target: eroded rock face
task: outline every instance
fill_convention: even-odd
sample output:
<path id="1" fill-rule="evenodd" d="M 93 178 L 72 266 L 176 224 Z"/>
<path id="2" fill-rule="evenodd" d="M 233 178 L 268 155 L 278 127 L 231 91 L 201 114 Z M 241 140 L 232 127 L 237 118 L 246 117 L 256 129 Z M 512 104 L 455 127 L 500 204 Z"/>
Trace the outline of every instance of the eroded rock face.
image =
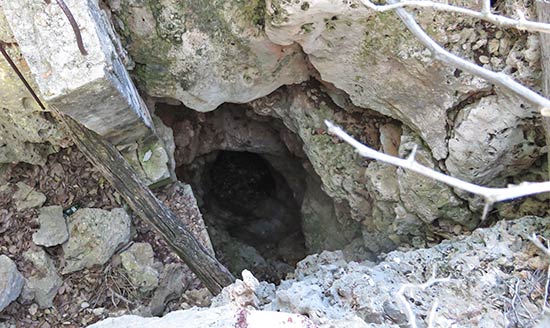
<path id="1" fill-rule="evenodd" d="M 224 102 L 243 103 L 267 95 L 282 85 L 300 82 L 306 79 L 308 74 L 303 55 L 298 45 L 283 46 L 272 43 L 263 32 L 261 27 L 264 23 L 264 1 L 186 1 L 176 2 L 167 0 L 159 1 L 139 1 L 118 0 L 109 2 L 115 15 L 119 33 L 128 41 L 127 48 L 136 63 L 134 73 L 137 79 L 151 96 L 168 97 L 180 100 L 188 107 L 201 111 L 212 110 Z"/>
<path id="2" fill-rule="evenodd" d="M 123 208 L 118 208 L 111 211 L 107 211 L 100 209 L 89 208 L 80 209 L 68 219 L 69 239 L 63 246 L 64 254 L 66 264 L 61 273 L 65 274 L 83 269 L 98 264 L 103 264 L 107 262 L 120 244 L 128 242 L 130 237 L 130 228 L 131 222 L 130 218 Z"/>
<path id="3" fill-rule="evenodd" d="M 440 63 L 432 58 L 426 48 L 418 42 L 393 12 L 377 13 L 368 10 L 358 1 L 333 1 L 329 0 L 295 1 L 271 0 L 266 3 L 270 18 L 266 26 L 266 33 L 273 42 L 283 45 L 299 43 L 322 80 L 347 93 L 354 104 L 360 107 L 372 109 L 401 121 L 421 136 L 436 160 L 445 159 L 449 153 L 446 145 L 448 112 L 479 91 L 492 89 L 487 82 Z M 517 36 L 472 28 L 475 22 L 470 19 L 422 10 L 417 14 L 417 19 L 433 38 L 456 53 L 497 71 L 507 71 L 530 86 L 536 78 L 539 55 L 536 37 Z M 523 8 L 524 2 L 509 2 L 501 9 L 513 11 L 514 6 L 520 7 L 529 15 L 533 15 L 533 9 Z M 510 106 L 520 107 L 521 101 L 512 98 Z M 476 3 L 464 2 L 463 5 L 477 7 Z M 493 91 L 498 94 L 507 94 L 499 90 Z"/>
<path id="4" fill-rule="evenodd" d="M 0 99 L 0 163 L 10 163 L 25 162 L 33 164 L 45 164 L 46 156 L 56 151 L 59 145 L 64 143 L 64 135 L 57 125 L 43 113 L 30 94 L 3 57 L 0 61 Z M 17 65 L 33 88 L 37 89 L 18 47 L 14 45 L 15 40 L 9 27 L 2 10 L 0 10 L 0 40 L 14 44 L 5 47 L 7 52 Z"/>
<path id="5" fill-rule="evenodd" d="M 521 99 L 505 94 L 484 97 L 479 102 L 464 107 L 459 113 L 448 145 L 449 155 L 445 162 L 447 169 L 453 176 L 481 184 L 495 184 L 494 179 L 501 178 L 501 173 L 505 172 L 510 176 L 518 174 L 522 169 L 530 166 L 541 154 L 541 149 L 543 132 L 532 125 L 539 113 L 530 108 L 526 107 Z"/>

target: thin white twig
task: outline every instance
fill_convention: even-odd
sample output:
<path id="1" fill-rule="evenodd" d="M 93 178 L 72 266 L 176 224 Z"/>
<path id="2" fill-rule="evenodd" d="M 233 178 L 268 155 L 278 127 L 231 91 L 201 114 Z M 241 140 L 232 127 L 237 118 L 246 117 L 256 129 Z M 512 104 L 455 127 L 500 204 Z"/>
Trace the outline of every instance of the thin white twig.
<path id="1" fill-rule="evenodd" d="M 490 16 L 491 14 L 491 0 L 483 0 L 482 5 L 482 9 L 481 14 L 485 16 Z"/>
<path id="2" fill-rule="evenodd" d="M 415 160 L 403 159 L 386 154 L 375 150 L 361 143 L 332 123 L 325 120 L 329 132 L 334 134 L 355 148 L 361 156 L 377 160 L 403 168 L 407 169 L 446 184 L 469 192 L 484 197 L 487 203 L 492 204 L 496 202 L 518 198 L 525 196 L 546 192 L 550 192 L 550 182 L 535 182 L 533 183 L 525 182 L 519 185 L 502 188 L 492 188 L 480 186 L 455 178 L 422 165 Z"/>
<path id="3" fill-rule="evenodd" d="M 550 33 L 550 24 L 526 20 L 524 16 L 520 16 L 520 19 L 514 19 L 504 16 L 492 14 L 490 10 L 490 0 L 484 0 L 483 3 L 482 12 L 470 9 L 437 2 L 420 0 L 416 1 L 412 0 L 408 1 L 403 1 L 396 3 L 391 3 L 389 0 L 387 5 L 376 5 L 368 0 L 361 0 L 364 6 L 378 12 L 383 12 L 403 8 L 428 8 L 440 11 L 457 13 L 465 15 L 489 22 L 497 26 L 504 28 L 513 28 L 526 31 L 533 32 Z"/>
<path id="4" fill-rule="evenodd" d="M 548 246 L 546 246 L 542 243 L 537 235 L 534 232 L 532 235 L 527 237 L 534 245 L 538 248 L 550 259 L 550 243 L 547 238 L 542 237 Z M 544 297 L 543 301 L 541 314 L 545 313 L 548 307 L 548 297 L 550 282 L 550 263 L 547 268 L 547 275 L 544 290 Z"/>
<path id="5" fill-rule="evenodd" d="M 490 82 L 501 86 L 524 98 L 528 101 L 536 105 L 543 116 L 550 116 L 550 100 L 542 96 L 530 89 L 517 82 L 509 76 L 500 72 L 499 73 L 491 71 L 459 57 L 449 52 L 440 46 L 418 25 L 413 16 L 409 14 L 406 10 L 402 8 L 403 4 L 410 3 L 410 1 L 405 2 L 393 3 L 395 0 L 388 0 L 395 7 L 392 7 L 406 26 L 417 39 L 428 48 L 436 60 L 438 60 L 452 67 L 458 68 L 469 73 L 480 77 Z M 419 1 L 420 4 L 425 1 Z"/>
<path id="6" fill-rule="evenodd" d="M 405 292 L 410 291 L 417 289 L 424 290 L 433 285 L 439 283 L 444 283 L 452 281 L 450 278 L 435 278 L 435 270 L 434 270 L 430 279 L 426 282 L 422 284 L 414 284 L 410 283 L 402 285 L 397 293 L 397 297 L 400 301 L 404 307 L 408 319 L 409 325 L 413 328 L 417 328 L 416 319 L 412 309 L 411 305 L 408 301 L 405 296 Z M 436 300 L 431 310 L 435 312 L 434 308 L 437 308 L 437 300 Z M 430 312 L 430 317 L 432 316 Z M 428 321 L 430 322 L 430 318 Z"/>
<path id="7" fill-rule="evenodd" d="M 548 257 L 550 258 L 550 244 L 548 247 L 543 245 L 541 241 L 540 241 L 538 237 L 534 232 L 533 235 L 529 236 L 528 239 L 538 248 Z"/>
<path id="8" fill-rule="evenodd" d="M 428 319 L 428 328 L 433 328 L 434 326 L 435 319 L 438 306 L 438 301 L 436 298 L 435 300 L 430 311 Z"/>

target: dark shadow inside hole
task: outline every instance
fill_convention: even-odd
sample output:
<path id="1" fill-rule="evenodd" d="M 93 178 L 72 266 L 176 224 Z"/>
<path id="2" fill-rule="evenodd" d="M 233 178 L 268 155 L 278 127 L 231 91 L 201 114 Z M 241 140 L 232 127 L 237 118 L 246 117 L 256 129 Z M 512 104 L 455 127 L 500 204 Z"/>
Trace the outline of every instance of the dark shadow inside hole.
<path id="1" fill-rule="evenodd" d="M 256 265 L 247 268 L 259 278 L 277 283 L 287 273 L 292 271 L 295 264 L 305 256 L 304 237 L 301 228 L 300 204 L 295 200 L 293 194 L 284 177 L 280 174 L 260 155 L 251 152 L 219 151 L 214 154 L 205 156 L 202 184 L 204 192 L 202 209 L 205 222 L 209 228 L 216 253 L 235 274 L 240 276 L 242 268 L 235 264 L 235 252 L 240 253 L 246 251 L 260 255 Z M 226 242 L 228 233 L 233 242 Z"/>

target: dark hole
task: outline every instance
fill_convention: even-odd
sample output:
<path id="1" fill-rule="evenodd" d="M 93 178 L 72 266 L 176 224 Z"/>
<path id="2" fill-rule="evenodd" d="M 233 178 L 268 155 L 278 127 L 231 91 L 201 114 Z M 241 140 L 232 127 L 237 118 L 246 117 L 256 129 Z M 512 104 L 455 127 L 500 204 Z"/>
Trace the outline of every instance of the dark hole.
<path id="1" fill-rule="evenodd" d="M 250 253 L 256 254 L 247 259 L 248 263 L 256 256 L 255 267 L 246 267 L 259 278 L 277 283 L 287 273 L 292 271 L 295 264 L 305 256 L 304 238 L 302 233 L 300 207 L 285 179 L 261 155 L 249 152 L 219 151 L 206 157 L 203 175 L 204 200 L 201 210 L 209 230 L 216 253 L 222 259 L 232 259 L 226 265 L 239 277 L 242 269 L 235 262 L 235 254 L 231 254 L 238 242 L 239 253 L 248 246 Z M 228 234 L 234 241 L 228 242 L 224 239 L 223 234 Z"/>

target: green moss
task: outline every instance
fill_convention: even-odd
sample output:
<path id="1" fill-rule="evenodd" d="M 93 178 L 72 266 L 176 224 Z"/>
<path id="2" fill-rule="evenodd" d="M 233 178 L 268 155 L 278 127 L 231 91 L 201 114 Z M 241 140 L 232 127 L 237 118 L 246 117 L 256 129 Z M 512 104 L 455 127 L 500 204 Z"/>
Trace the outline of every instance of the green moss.
<path id="1" fill-rule="evenodd" d="M 262 30 L 264 30 L 265 26 L 266 5 L 265 0 L 243 0 L 244 4 L 243 6 L 244 16 L 246 20 L 251 22 L 256 26 Z"/>
<path id="2" fill-rule="evenodd" d="M 308 33 L 312 32 L 315 28 L 315 27 L 313 23 L 306 23 L 301 26 L 301 31 L 302 29 L 303 33 Z"/>
<path id="3" fill-rule="evenodd" d="M 269 17 L 270 21 L 275 24 L 281 24 L 287 22 L 288 22 L 288 12 L 283 8 L 282 4 L 287 3 L 287 1 L 283 0 L 272 0 L 271 4 L 271 8 L 273 13 Z"/>
<path id="4" fill-rule="evenodd" d="M 381 12 L 369 17 L 365 24 L 365 36 L 361 45 L 360 60 L 363 61 L 368 60 L 373 52 L 380 53 L 385 53 L 389 54 L 398 52 L 403 47 L 410 43 L 411 41 L 416 42 L 413 36 L 408 31 L 396 15 L 392 12 Z M 382 31 L 389 31 L 386 33 Z"/>

